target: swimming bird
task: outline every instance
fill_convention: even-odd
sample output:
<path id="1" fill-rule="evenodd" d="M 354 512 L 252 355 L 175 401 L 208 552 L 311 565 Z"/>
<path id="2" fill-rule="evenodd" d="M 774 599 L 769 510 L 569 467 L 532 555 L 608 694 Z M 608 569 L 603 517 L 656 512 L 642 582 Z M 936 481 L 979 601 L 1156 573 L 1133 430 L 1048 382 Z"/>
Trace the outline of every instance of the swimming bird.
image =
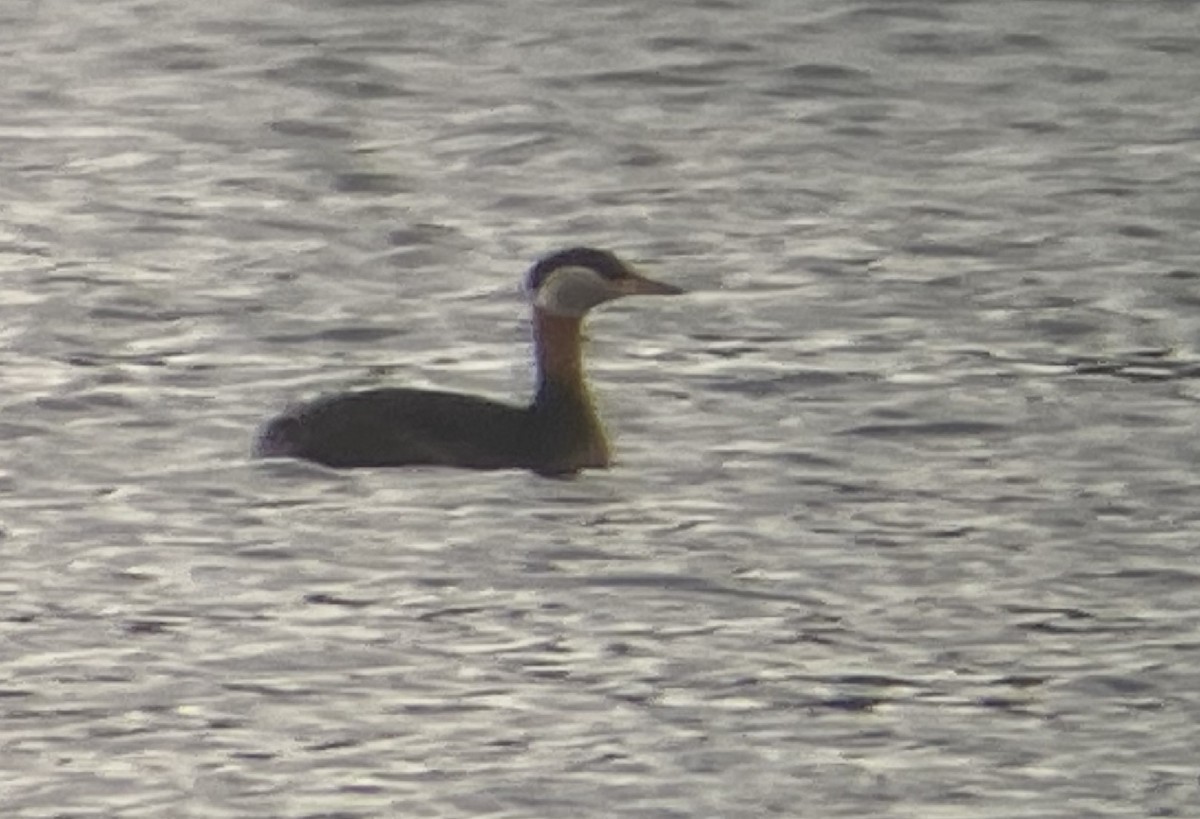
<path id="1" fill-rule="evenodd" d="M 255 444 L 255 454 L 262 457 L 295 457 L 337 468 L 436 465 L 477 469 L 522 468 L 549 475 L 571 474 L 586 468 L 604 468 L 610 465 L 610 449 L 587 386 L 582 367 L 581 331 L 583 319 L 592 307 L 628 295 L 677 295 L 684 290 L 643 277 L 609 251 L 577 246 L 553 253 L 536 262 L 527 274 L 527 290 L 532 299 L 537 386 L 532 402 L 523 408 L 468 394 L 417 389 L 387 388 L 332 395 L 290 408 L 264 425 Z"/>

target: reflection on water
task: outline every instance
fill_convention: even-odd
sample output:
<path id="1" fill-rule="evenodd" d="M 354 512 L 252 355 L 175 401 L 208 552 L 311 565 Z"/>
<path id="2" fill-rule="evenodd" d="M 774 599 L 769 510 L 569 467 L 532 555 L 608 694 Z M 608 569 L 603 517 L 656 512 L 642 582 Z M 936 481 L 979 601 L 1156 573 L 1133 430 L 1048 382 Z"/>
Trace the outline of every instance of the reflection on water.
<path id="1" fill-rule="evenodd" d="M 679 8 L 511 3 L 83 4 L 3 9 L 0 156 L 0 395 L 0 542 L 4 547 L 3 787 L 8 816 L 210 814 L 216 816 L 609 816 L 635 816 L 1184 815 L 1196 799 L 1193 533 L 1197 524 L 1195 205 L 1196 36 L 1188 5 L 1076 7 L 1070 4 L 730 2 Z M 691 291 L 685 302 L 601 310 L 591 323 L 591 377 L 616 445 L 617 468 L 570 481 L 437 470 L 347 473 L 246 458 L 254 428 L 290 399 L 381 383 L 433 386 L 520 400 L 530 389 L 528 326 L 519 285 L 529 258 L 578 242 L 610 247 Z"/>

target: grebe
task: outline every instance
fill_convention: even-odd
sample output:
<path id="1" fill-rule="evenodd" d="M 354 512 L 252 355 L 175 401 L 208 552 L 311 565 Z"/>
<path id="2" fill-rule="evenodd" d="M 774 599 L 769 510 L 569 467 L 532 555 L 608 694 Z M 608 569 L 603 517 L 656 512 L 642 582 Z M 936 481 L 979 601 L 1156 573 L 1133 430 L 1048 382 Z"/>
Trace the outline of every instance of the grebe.
<path id="1" fill-rule="evenodd" d="M 595 306 L 626 295 L 676 295 L 685 291 L 641 276 L 610 252 L 579 246 L 554 253 L 538 261 L 528 272 L 527 287 L 532 299 L 537 382 L 536 394 L 528 407 L 510 406 L 472 395 L 413 389 L 379 389 L 328 396 L 290 409 L 266 423 L 255 444 L 255 454 L 262 457 L 298 457 L 336 468 L 438 465 L 478 469 L 525 468 L 544 474 L 567 474 L 586 468 L 604 468 L 610 464 L 609 448 L 586 384 L 582 368 L 581 327 L 585 314 Z"/>

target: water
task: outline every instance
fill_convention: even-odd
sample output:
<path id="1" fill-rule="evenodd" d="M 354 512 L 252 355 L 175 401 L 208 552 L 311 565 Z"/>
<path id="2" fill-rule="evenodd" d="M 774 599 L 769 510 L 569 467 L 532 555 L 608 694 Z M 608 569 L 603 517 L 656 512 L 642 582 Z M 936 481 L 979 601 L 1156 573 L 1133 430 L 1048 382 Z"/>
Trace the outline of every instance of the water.
<path id="1" fill-rule="evenodd" d="M 0 440 L 0 600 L 0 796 L 6 817 L 763 817 L 1193 816 L 1200 799 L 1197 441 L 1200 50 L 1193 3 L 775 2 L 632 3 L 132 2 L 10 2 L 0 28 Z M 521 400 L 531 387 L 521 273 L 540 253 L 578 242 L 610 247 L 692 295 L 606 307 L 593 318 L 590 368 L 619 464 L 565 483 L 522 474 L 419 470 L 345 473 L 246 458 L 254 427 L 292 400 L 377 383 L 434 386 Z"/>

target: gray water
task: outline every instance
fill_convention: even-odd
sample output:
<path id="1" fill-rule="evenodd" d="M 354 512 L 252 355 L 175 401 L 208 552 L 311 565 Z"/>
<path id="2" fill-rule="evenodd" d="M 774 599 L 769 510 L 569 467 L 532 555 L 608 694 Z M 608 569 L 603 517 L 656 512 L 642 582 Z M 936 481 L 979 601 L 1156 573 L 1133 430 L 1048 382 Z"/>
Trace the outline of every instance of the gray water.
<path id="1" fill-rule="evenodd" d="M 1188 817 L 1200 810 L 1200 572 L 1197 568 L 1200 354 L 1200 21 L 1195 3 L 710 0 L 695 3 L 507 2 L 13 0 L 0 11 L 0 797 L 4 817 Z M 524 401 L 531 382 L 522 272 L 539 254 L 579 242 L 611 248 L 691 295 L 607 306 L 591 320 L 590 370 L 618 464 L 571 481 L 430 469 L 336 473 L 306 464 L 248 458 L 254 427 L 292 401 L 375 384 L 435 386 Z"/>

